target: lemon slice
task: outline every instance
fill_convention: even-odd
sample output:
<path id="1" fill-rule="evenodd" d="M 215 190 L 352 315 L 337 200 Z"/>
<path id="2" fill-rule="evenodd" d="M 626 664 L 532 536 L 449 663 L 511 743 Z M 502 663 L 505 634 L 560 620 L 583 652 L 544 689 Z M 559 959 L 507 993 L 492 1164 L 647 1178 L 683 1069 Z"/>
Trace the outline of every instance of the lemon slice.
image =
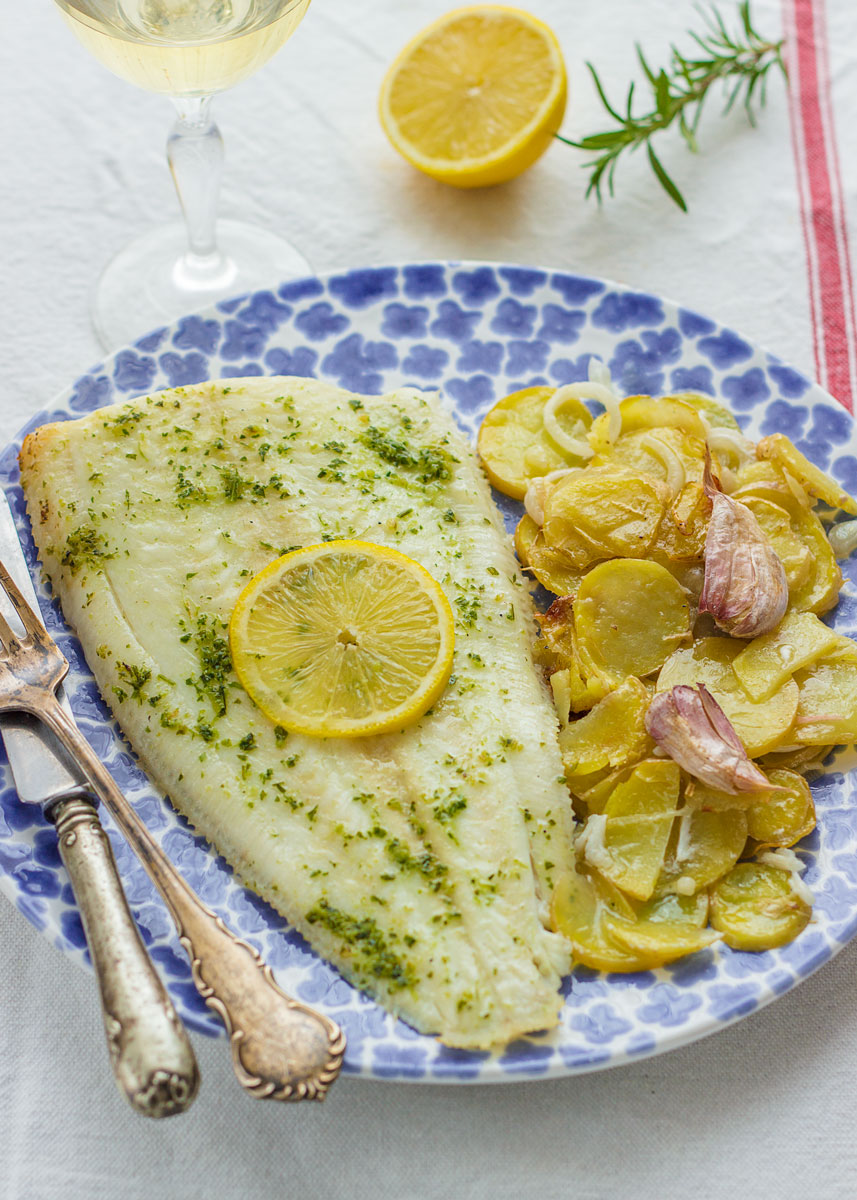
<path id="1" fill-rule="evenodd" d="M 550 28 L 528 14 L 512 7 L 481 5 L 454 10 L 424 29 L 402 50 L 389 69 L 382 84 L 379 106 L 381 123 L 394 147 L 414 166 L 434 178 L 459 187 L 489 186 L 510 180 L 532 165 L 548 147 L 562 120 L 566 102 L 566 74 L 560 47 Z"/>
<path id="2" fill-rule="evenodd" d="M 356 737 L 399 730 L 422 716 L 442 692 L 450 674 L 454 645 L 454 616 L 441 587 L 423 567 L 394 549 L 355 540 L 340 540 L 304 548 L 277 558 L 247 584 L 237 601 L 228 627 L 233 664 L 241 683 L 265 714 L 286 729 L 320 737 Z"/>

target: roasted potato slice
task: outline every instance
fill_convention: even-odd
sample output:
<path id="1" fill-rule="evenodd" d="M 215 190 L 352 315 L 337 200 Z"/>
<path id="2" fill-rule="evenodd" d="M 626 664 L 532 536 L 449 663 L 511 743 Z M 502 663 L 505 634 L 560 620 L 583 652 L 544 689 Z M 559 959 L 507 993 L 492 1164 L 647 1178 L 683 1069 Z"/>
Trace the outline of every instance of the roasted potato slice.
<path id="1" fill-rule="evenodd" d="M 768 777 L 776 789 L 766 800 L 754 799 L 747 808 L 748 836 L 755 844 L 754 851 L 782 847 L 790 847 L 813 831 L 817 822 L 813 799 L 809 787 L 803 777 L 791 771 L 780 769 L 768 771 Z"/>
<path id="2" fill-rule="evenodd" d="M 653 969 L 705 948 L 721 940 L 720 932 L 683 922 L 646 922 L 638 919 L 633 925 L 627 925 L 623 922 L 609 922 L 607 928 L 614 940 L 636 956 L 638 965 L 636 969 Z"/>
<path id="3" fill-rule="evenodd" d="M 603 861 L 596 864 L 603 875 L 635 899 L 646 900 L 651 897 L 662 866 L 674 819 L 679 793 L 680 772 L 676 764 L 668 760 L 650 759 L 633 768 L 627 780 L 616 787 L 607 802 L 604 812 L 606 818 L 603 841 Z"/>
<path id="4" fill-rule="evenodd" d="M 734 493 L 732 498 L 739 499 L 752 512 L 783 565 L 789 587 L 790 601 L 798 594 L 814 572 L 812 549 L 798 532 L 796 527 L 798 523 L 782 505 L 758 496 Z"/>
<path id="5" fill-rule="evenodd" d="M 576 713 L 589 710 L 613 688 L 617 681 L 605 671 L 600 670 L 581 656 L 573 619 L 573 597 L 560 595 L 545 613 L 537 617 L 541 627 L 543 642 L 551 657 L 555 672 L 551 677 L 551 684 L 560 719 L 565 725 L 570 711 Z M 567 696 L 568 706 L 562 710 Z"/>
<path id="6" fill-rule="evenodd" d="M 796 479 L 810 496 L 834 509 L 840 509 L 852 515 L 857 515 L 857 501 L 840 486 L 837 482 L 804 456 L 783 433 L 775 433 L 758 441 L 756 450 L 758 458 L 773 461 Z"/>
<path id="7" fill-rule="evenodd" d="M 813 567 L 810 577 L 790 598 L 790 606 L 803 611 L 810 611 L 820 615 L 827 612 L 836 605 L 843 582 L 843 577 L 821 521 L 814 512 L 805 512 L 797 519 L 797 531 L 811 552 Z"/>
<path id="8" fill-rule="evenodd" d="M 736 808 L 719 811 L 707 811 L 686 807 L 676 818 L 666 853 L 664 866 L 656 883 L 654 895 L 661 896 L 671 893 L 693 894 L 708 886 L 732 868 L 743 852 L 747 837 L 747 815 L 742 809 Z"/>
<path id="9" fill-rule="evenodd" d="M 693 392 L 681 392 L 665 398 L 677 400 L 692 407 L 702 414 L 712 428 L 727 428 L 741 433 L 739 424 L 733 415 L 713 398 L 704 394 Z"/>
<path id="10" fill-rule="evenodd" d="M 622 893 L 596 872 L 579 871 L 565 875 L 555 887 L 552 905 L 554 927 L 570 941 L 575 962 L 593 969 L 625 973 L 652 969 L 706 946 L 719 939 L 718 934 L 689 921 L 640 920 Z"/>
<path id="11" fill-rule="evenodd" d="M 659 897 L 654 897 L 636 908 L 638 920 L 654 923 L 689 925 L 701 929 L 708 923 L 709 897 L 707 891 L 702 890 L 691 896 L 684 896 L 670 893 Z"/>
<path id="12" fill-rule="evenodd" d="M 603 813 L 607 803 L 617 786 L 627 780 L 631 772 L 643 756 L 639 760 L 625 763 L 615 768 L 608 767 L 587 777 L 578 787 L 575 796 L 581 803 L 587 815 Z"/>
<path id="13" fill-rule="evenodd" d="M 676 462 L 683 476 L 679 483 L 679 487 L 689 481 L 701 482 L 704 471 L 705 441 L 679 429 L 664 426 L 656 429 L 639 429 L 622 435 L 605 451 L 595 456 L 590 465 L 610 469 L 620 468 L 635 474 L 648 474 L 667 483 L 670 474 L 669 463 L 675 468 Z"/>
<path id="14" fill-rule="evenodd" d="M 611 931 L 618 923 L 631 925 L 635 919 L 635 913 L 629 902 L 616 887 L 593 872 L 579 868 L 561 877 L 555 887 L 551 905 L 553 925 L 570 942 L 575 962 L 596 970 L 629 972 L 641 969 L 638 958 L 611 936 Z"/>
<path id="15" fill-rule="evenodd" d="M 806 776 L 811 776 L 822 770 L 824 760 L 833 749 L 833 745 L 806 745 L 792 748 L 762 756 L 758 761 L 761 768 L 767 772 L 779 769 L 791 771 Z"/>
<path id="16" fill-rule="evenodd" d="M 794 673 L 823 657 L 844 639 L 827 626 L 814 613 L 792 611 L 787 613 L 776 629 L 749 642 L 735 657 L 732 664 L 735 674 L 749 697 L 758 702 L 769 699 Z"/>
<path id="17" fill-rule="evenodd" d="M 563 551 L 547 546 L 541 528 L 525 513 L 516 527 L 514 538 L 515 549 L 522 566 L 528 569 L 543 587 L 560 597 L 574 594 L 585 571 L 575 566 L 569 557 Z"/>
<path id="18" fill-rule="evenodd" d="M 530 547 L 528 568 L 541 585 L 547 590 L 558 596 L 571 596 L 576 593 L 587 569 L 576 567 L 567 554 L 546 544 L 543 534 L 540 532 Z"/>
<path id="19" fill-rule="evenodd" d="M 810 497 L 801 490 L 790 487 L 786 474 L 780 466 L 773 462 L 766 460 L 750 459 L 739 466 L 736 472 L 736 489 L 732 495 L 743 500 L 744 496 L 752 494 L 779 504 L 787 498 L 794 502 L 799 500 L 803 508 L 811 507 Z"/>
<path id="20" fill-rule="evenodd" d="M 581 659 L 584 665 L 619 681 L 630 675 L 644 676 L 658 669 L 681 642 L 690 636 L 690 610 L 685 591 L 665 568 L 651 561 L 619 558 L 595 566 L 583 577 L 573 604 L 575 630 Z"/>
<path id="21" fill-rule="evenodd" d="M 677 685 L 703 683 L 724 711 L 751 757 L 756 757 L 774 750 L 790 732 L 798 707 L 798 685 L 790 679 L 768 699 L 758 702 L 749 698 L 733 670 L 733 661 L 747 644 L 739 640 L 720 637 L 699 638 L 691 647 L 678 649 L 667 659 L 658 676 L 657 691 L 664 692 Z"/>
<path id="22" fill-rule="evenodd" d="M 842 583 L 842 576 L 823 526 L 815 514 L 801 505 L 790 492 L 776 493 L 767 488 L 754 487 L 748 490 L 741 488 L 733 494 L 733 498 L 740 500 L 755 516 L 784 567 L 789 587 L 789 606 L 794 609 L 822 614 L 835 605 Z"/>
<path id="23" fill-rule="evenodd" d="M 543 531 L 547 545 L 565 550 L 578 562 L 588 546 L 588 556 L 578 565 L 585 566 L 599 558 L 645 556 L 656 535 L 670 498 L 666 485 L 650 476 L 635 477 L 610 471 L 592 469 L 588 471 L 558 479 L 546 497 Z"/>
<path id="24" fill-rule="evenodd" d="M 851 744 L 857 741 L 857 664 L 848 657 L 830 657 L 819 661 L 807 671 L 798 673 L 799 699 L 792 740 L 803 745 L 824 745 Z"/>
<path id="25" fill-rule="evenodd" d="M 654 398 L 647 396 L 633 396 L 622 401 L 619 409 L 622 420 L 620 436 L 635 431 L 667 427 L 680 430 L 704 442 L 706 435 L 705 427 L 694 407 L 675 397 Z M 612 444 L 609 439 L 609 414 L 603 413 L 593 422 L 588 435 L 590 444 L 597 455 L 609 452 Z"/>
<path id="26" fill-rule="evenodd" d="M 776 948 L 793 940 L 807 925 L 811 916 L 811 906 L 795 892 L 789 872 L 769 865 L 745 861 L 737 865 L 711 889 L 710 919 L 713 926 L 723 934 L 724 942 L 734 949 L 760 951 Z"/>
<path id="27" fill-rule="evenodd" d="M 674 564 L 685 563 L 703 563 L 705 542 L 712 505 L 703 488 L 697 481 L 687 483 L 676 496 L 666 513 L 650 550 L 651 557 L 671 570 Z"/>
<path id="28" fill-rule="evenodd" d="M 519 560 L 524 567 L 529 566 L 529 553 L 531 548 L 541 531 L 539 526 L 526 512 L 517 524 L 514 535 L 514 547 Z"/>
<path id="29" fill-rule="evenodd" d="M 561 468 L 584 464 L 586 457 L 576 457 L 561 449 L 552 441 L 544 427 L 542 416 L 545 405 L 556 389 L 547 385 L 520 390 L 498 401 L 483 419 L 478 435 L 477 448 L 480 459 L 492 485 L 506 495 L 522 501 L 531 480 Z M 562 429 L 572 437 L 583 439 L 591 423 L 591 414 L 581 401 L 570 398 L 556 415 Z"/>
<path id="30" fill-rule="evenodd" d="M 654 745 L 645 728 L 645 716 L 649 702 L 649 692 L 637 678 L 630 677 L 599 701 L 587 714 L 572 721 L 560 731 L 559 740 L 567 780 L 572 790 L 587 777 L 606 767 L 615 768 L 638 761 L 651 751 Z"/>

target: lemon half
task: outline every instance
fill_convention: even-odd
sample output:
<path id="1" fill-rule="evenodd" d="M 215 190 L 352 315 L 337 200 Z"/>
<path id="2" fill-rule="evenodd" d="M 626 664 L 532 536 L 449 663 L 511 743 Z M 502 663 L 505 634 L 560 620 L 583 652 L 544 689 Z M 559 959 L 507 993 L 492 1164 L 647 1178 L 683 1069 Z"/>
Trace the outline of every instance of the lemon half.
<path id="1" fill-rule="evenodd" d="M 389 69 L 382 85 L 379 105 L 381 122 L 393 146 L 413 165 L 430 176 L 458 187 L 486 186 L 511 180 L 531 165 L 547 149 L 564 116 L 567 89 L 565 67 L 557 38 L 546 25 L 521 10 L 491 4 L 455 9 L 422 31 L 402 50 Z"/>
<path id="2" fill-rule="evenodd" d="M 238 597 L 230 622 L 229 635 L 234 667 L 242 685 L 266 716 L 288 730 L 321 737 L 356 737 L 398 730 L 421 717 L 439 696 L 450 675 L 454 646 L 454 617 L 441 587 L 421 565 L 395 550 L 363 541 L 340 540 L 296 550 L 274 561 L 252 579 Z"/>

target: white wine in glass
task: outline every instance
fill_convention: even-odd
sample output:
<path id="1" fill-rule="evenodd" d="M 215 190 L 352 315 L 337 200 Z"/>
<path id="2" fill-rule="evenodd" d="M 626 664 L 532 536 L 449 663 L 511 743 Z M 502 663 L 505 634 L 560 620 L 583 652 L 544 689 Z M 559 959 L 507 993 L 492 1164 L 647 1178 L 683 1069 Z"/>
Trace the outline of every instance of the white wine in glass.
<path id="1" fill-rule="evenodd" d="M 209 115 L 212 96 L 249 76 L 266 62 L 292 34 L 307 10 L 310 0 L 55 0 L 70 28 L 87 49 L 115 74 L 142 88 L 170 96 L 178 113 L 167 143 L 168 159 L 185 220 L 159 227 L 133 241 L 109 263 L 98 282 L 94 305 L 94 326 L 103 345 L 110 350 L 205 304 L 280 279 L 309 273 L 309 264 L 288 242 L 272 232 L 238 221 L 217 221 L 216 214 L 223 155 L 221 134 Z"/>

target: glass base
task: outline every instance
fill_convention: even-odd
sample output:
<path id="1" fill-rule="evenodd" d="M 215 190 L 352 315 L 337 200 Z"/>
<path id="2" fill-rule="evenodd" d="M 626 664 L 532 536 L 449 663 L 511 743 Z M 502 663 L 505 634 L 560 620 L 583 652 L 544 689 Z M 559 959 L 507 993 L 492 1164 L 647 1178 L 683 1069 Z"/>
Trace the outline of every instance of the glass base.
<path id="1" fill-rule="evenodd" d="M 288 241 L 265 229 L 237 221 L 225 220 L 217 222 L 218 255 L 210 260 L 188 255 L 185 225 L 180 221 L 156 228 L 131 242 L 110 261 L 97 283 L 93 306 L 93 325 L 104 349 L 113 350 L 181 317 L 220 300 L 271 285 L 278 281 L 312 274 L 310 264 Z"/>

